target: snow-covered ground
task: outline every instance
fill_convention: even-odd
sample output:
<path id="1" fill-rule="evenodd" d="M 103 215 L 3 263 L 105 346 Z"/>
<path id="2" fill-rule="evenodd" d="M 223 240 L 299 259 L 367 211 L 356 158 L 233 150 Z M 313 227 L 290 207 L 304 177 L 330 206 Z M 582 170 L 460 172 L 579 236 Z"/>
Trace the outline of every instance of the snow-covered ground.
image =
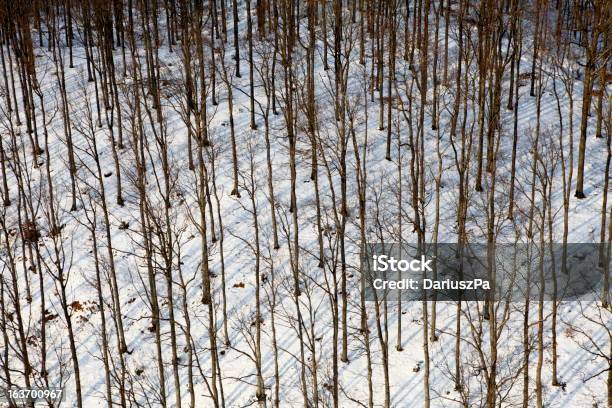
<path id="1" fill-rule="evenodd" d="M 96 287 L 91 234 L 87 227 L 89 206 L 97 206 L 99 257 L 108 262 L 99 198 L 85 183 L 97 184 L 85 167 L 94 165 L 86 139 L 75 128 L 85 123 L 87 99 L 96 119 L 94 83 L 87 82 L 84 50 L 76 43 L 74 50 L 74 68 L 65 67 L 81 198 L 76 211 L 70 211 L 71 190 L 66 139 L 59 106 L 60 100 L 52 57 L 46 47 L 36 48 L 36 69 L 43 93 L 49 128 L 48 153 L 37 157 L 42 166 L 34 167 L 24 124 L 16 129 L 19 155 L 31 178 L 31 195 L 42 237 L 39 243 L 45 262 L 51 267 L 54 240 L 49 236 L 48 207 L 45 166 L 48 159 L 57 201 L 66 268 L 70 267 L 67 296 L 75 332 L 85 407 L 106 406 L 101 345 L 101 324 Z M 292 235 L 288 141 L 280 96 L 278 115 L 270 115 L 272 166 L 281 247 L 273 250 L 263 118 L 256 103 L 258 130 L 250 129 L 248 60 L 242 60 L 242 78 L 234 78 L 234 116 L 241 181 L 248 184 L 253 159 L 261 246 L 262 369 L 269 405 L 275 396 L 270 295 L 276 294 L 275 312 L 281 407 L 303 407 L 300 378 L 301 366 L 289 248 Z M 216 188 L 220 205 L 211 196 L 217 239 L 222 221 L 229 340 L 232 346 L 225 345 L 221 272 L 221 241 L 209 242 L 223 397 L 227 408 L 256 405 L 256 371 L 253 348 L 255 297 L 254 227 L 249 194 L 241 184 L 241 198 L 232 195 L 232 158 L 226 88 L 217 73 L 218 106 L 208 105 L 210 146 L 205 151 L 211 195 Z M 190 316 L 193 341 L 196 407 L 213 407 L 204 376 L 211 376 L 207 306 L 201 303 L 201 246 L 196 173 L 188 169 L 187 131 L 177 109 L 185 90 L 171 85 L 183 76 L 181 55 L 161 46 L 158 59 L 167 85 L 162 85 L 162 105 L 175 184 L 170 213 L 176 248 L 173 276 L 182 402 L 188 406 L 185 322 L 182 305 L 184 295 Z M 96 138 L 104 180 L 128 352 L 125 356 L 134 400 L 153 406 L 159 387 L 154 333 L 151 328 L 146 261 L 143 257 L 142 239 L 127 100 L 129 77 L 118 91 L 123 104 L 125 149 L 119 150 L 125 206 L 117 206 L 115 170 L 104 114 Z M 362 80 L 370 74 L 371 58 L 360 66 L 356 47 L 349 63 L 349 99 L 356 109 L 356 136 L 361 149 L 367 137 L 367 227 L 370 241 L 376 241 L 379 220 L 388 240 L 397 240 L 398 185 L 402 186 L 403 219 L 402 240 L 417 240 L 409 220 L 411 200 L 409 124 L 394 111 L 392 161 L 385 160 L 387 130 L 378 130 L 378 91 L 373 102 L 368 97 L 366 122 Z M 331 405 L 333 313 L 326 288 L 333 276 L 328 268 L 318 268 L 315 192 L 310 176 L 310 141 L 303 131 L 297 133 L 297 198 L 302 290 L 300 302 L 305 337 L 314 336 L 315 352 L 306 347 L 306 367 L 316 358 L 320 406 Z M 551 387 L 551 302 L 544 303 L 544 404 L 550 407 L 606 407 L 606 374 L 583 381 L 606 368 L 604 362 L 579 346 L 584 338 L 566 323 L 582 327 L 605 350 L 609 348 L 610 310 L 599 311 L 608 330 L 589 321 L 580 313 L 597 314 L 596 303 L 561 302 L 558 314 L 558 376 L 564 387 Z M 347 158 L 349 218 L 347 228 L 349 362 L 339 362 L 340 407 L 367 406 L 368 392 L 364 335 L 360 330 L 358 198 L 353 149 L 350 141 Z M 423 407 L 423 303 L 402 303 L 402 351 L 396 351 L 398 307 L 390 302 L 387 314 L 391 407 Z M 430 241 L 435 218 L 436 141 L 439 136 L 443 168 L 440 195 L 440 228 L 438 242 L 456 242 L 458 177 L 449 140 L 449 120 L 455 89 L 441 85 L 440 94 L 442 108 L 439 131 L 431 130 L 429 106 L 426 113 L 427 237 Z M 589 119 L 585 172 L 585 200 L 570 199 L 568 242 L 599 242 L 607 146 L 605 138 L 594 138 L 595 115 Z M 432 407 L 461 406 L 459 393 L 454 389 L 456 303 L 437 304 L 438 341 L 430 342 Z M 13 282 L 7 268 L 8 250 L 17 258 L 22 308 L 35 372 L 40 365 L 40 292 L 38 275 L 26 270 L 30 262 L 18 234 L 2 240 L 0 266 L 6 289 Z M 59 316 L 48 321 L 46 339 L 49 383 L 66 386 L 65 406 L 76 406 L 66 324 L 58 299 L 58 286 L 50 274 L 43 272 L 43 284 L 48 312 Z M 519 406 L 522 400 L 523 302 L 513 303 L 498 348 L 498 375 L 502 407 Z M 529 96 L 529 79 L 520 89 L 515 222 L 523 241 L 531 188 L 532 138 L 535 132 L 537 98 Z M 474 343 L 481 340 L 488 353 L 488 325 L 484 321 L 481 339 L 476 335 L 478 303 L 464 304 L 462 362 L 470 406 L 482 406 L 486 386 Z M 507 213 L 511 159 L 513 111 L 503 109 L 497 183 L 499 240 L 513 241 L 515 225 L 502 214 Z M 316 82 L 318 121 L 322 140 L 337 140 L 333 106 L 333 69 L 325 71 L 317 53 Z M 161 326 L 168 403 L 174 404 L 166 281 L 161 269 L 155 268 L 162 320 Z M 320 159 L 319 182 L 324 228 L 333 231 L 331 178 L 336 196 L 341 188 L 337 162 L 329 146 L 324 148 L 330 161 L 330 179 Z M 559 144 L 558 114 L 552 79 L 544 80 L 541 108 L 541 134 L 549 142 Z M 375 406 L 382 406 L 384 398 L 382 356 L 372 301 L 368 303 Z M 475 192 L 471 181 L 468 232 L 471 242 L 486 242 L 485 193 Z M 160 158 L 147 117 L 144 131 L 152 149 L 147 161 L 147 193 L 154 209 L 163 206 L 152 163 L 160 170 Z M 554 240 L 560 243 L 563 223 L 563 189 L 560 163 L 554 173 L 552 199 Z M 18 189 L 11 154 L 6 153 L 12 205 L 3 213 L 9 230 L 19 230 Z M 530 405 L 535 406 L 535 369 L 538 355 L 536 339 L 538 304 L 532 301 L 530 315 L 532 343 Z M 582 82 L 576 81 L 574 100 L 574 176 L 577 168 Z M 119 364 L 114 327 L 110 320 L 110 289 L 107 276 L 103 278 L 112 364 Z M 569 101 L 558 82 L 565 136 L 562 148 L 567 156 Z M 8 112 L 3 104 L 0 128 L 5 150 L 10 147 Z M 398 61 L 397 73 L 400 90 L 413 78 L 404 61 Z M 9 367 L 20 371 L 15 346 L 9 345 Z M 261 104 L 266 102 L 260 79 L 255 72 L 256 98 Z M 474 112 L 467 117 L 467 129 L 473 126 L 475 144 L 479 127 Z M 456 62 L 455 45 L 450 44 L 449 75 L 452 79 Z M 6 313 L 14 313 L 14 302 L 6 292 Z M 398 174 L 398 137 L 401 145 L 402 178 Z M 524 56 L 520 73 L 530 69 L 530 59 Z M 306 126 L 306 117 L 300 110 L 297 127 Z M 413 107 L 415 132 L 419 103 L 417 97 Z M 39 102 L 35 100 L 38 124 L 43 120 Z M 115 49 L 116 65 L 122 68 L 120 48 Z M 26 300 L 26 278 L 32 293 L 31 303 Z M 508 82 L 504 82 L 502 100 L 507 101 Z M 227 66 L 233 64 L 228 39 Z M 279 69 L 276 86 L 282 88 L 282 74 Z M 307 382 L 312 386 L 312 371 L 307 371 Z M 470 315 L 476 326 L 468 325 Z"/>

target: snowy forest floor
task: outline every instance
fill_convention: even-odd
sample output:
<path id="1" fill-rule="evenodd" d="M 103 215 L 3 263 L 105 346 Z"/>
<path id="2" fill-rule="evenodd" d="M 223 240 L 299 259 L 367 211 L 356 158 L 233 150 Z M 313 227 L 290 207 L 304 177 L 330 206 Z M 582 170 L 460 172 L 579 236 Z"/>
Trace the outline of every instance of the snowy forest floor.
<path id="1" fill-rule="evenodd" d="M 281 407 L 302 407 L 300 351 L 293 294 L 290 243 L 292 236 L 288 142 L 281 93 L 283 74 L 277 66 L 278 115 L 270 114 L 271 157 L 280 248 L 273 249 L 263 115 L 267 96 L 255 71 L 256 130 L 250 128 L 248 60 L 241 60 L 242 77 L 232 79 L 241 198 L 230 195 L 233 183 L 227 89 L 217 72 L 217 106 L 208 103 L 208 134 L 211 144 L 205 151 L 212 201 L 213 227 L 222 241 L 209 239 L 209 255 L 224 402 L 228 408 L 256 405 L 256 367 L 254 362 L 255 264 L 255 235 L 249 188 L 253 176 L 261 249 L 262 366 L 268 405 L 275 396 L 271 305 L 274 301 Z M 77 344 L 85 407 L 105 406 L 101 329 L 91 232 L 87 227 L 92 208 L 100 206 L 96 180 L 88 170 L 94 166 L 90 143 L 77 129 L 86 129 L 88 109 L 97 121 L 94 83 L 87 82 L 85 51 L 76 41 L 74 49 L 74 68 L 64 67 L 77 163 L 78 209 L 70 212 L 71 190 L 67 146 L 53 56 L 45 46 L 36 48 L 36 71 L 43 95 L 49 131 L 47 152 L 33 161 L 24 124 L 17 128 L 3 101 L 0 128 L 5 148 L 9 153 L 11 127 L 18 136 L 15 149 L 28 176 L 36 221 L 43 235 L 38 243 L 45 264 L 51 265 L 55 253 L 48 215 L 50 199 L 46 185 L 46 165 L 49 160 L 58 207 L 69 300 Z M 179 46 L 172 53 L 165 44 L 159 48 L 163 121 L 167 131 L 173 190 L 170 214 L 175 243 L 173 303 L 181 384 L 188 384 L 184 300 L 189 312 L 194 350 L 196 407 L 209 407 L 210 356 L 207 306 L 202 304 L 201 245 L 197 172 L 189 171 L 187 130 L 179 111 L 184 99 L 183 62 Z M 129 354 L 125 355 L 134 401 L 158 407 L 159 387 L 146 260 L 143 256 L 142 237 L 130 115 L 134 84 L 129 71 L 118 91 L 123 108 L 125 148 L 119 150 L 125 206 L 116 205 L 115 170 L 103 105 L 101 124 L 96 134 L 109 214 L 121 305 Z M 372 55 L 366 54 L 366 66 L 359 64 L 357 42 L 348 58 L 348 101 L 355 113 L 355 130 L 359 151 L 366 144 L 368 240 L 380 241 L 379 230 L 387 240 L 416 241 L 412 223 L 409 128 L 416 129 L 420 100 L 414 99 L 411 124 L 395 109 L 392 115 L 392 161 L 385 160 L 388 119 L 379 131 L 379 93 L 370 94 Z M 311 175 L 311 143 L 303 131 L 297 131 L 297 202 L 299 225 L 301 304 L 304 334 L 317 349 L 306 348 L 306 367 L 316 360 L 320 405 L 331 406 L 333 316 L 330 301 L 331 261 L 318 268 L 315 190 Z M 605 350 L 609 347 L 610 314 L 605 309 L 601 326 L 584 318 L 602 313 L 595 303 L 561 302 L 558 307 L 558 376 L 564 387 L 551 387 L 551 302 L 544 302 L 544 404 L 549 407 L 604 407 L 607 402 L 605 375 L 585 380 L 606 368 L 606 362 L 589 354 L 586 338 L 571 328 L 577 325 Z M 529 95 L 529 78 L 519 88 L 515 220 L 507 219 L 514 111 L 501 109 L 501 148 L 497 156 L 497 242 L 513 242 L 516 230 L 524 243 L 531 189 L 533 139 L 536 132 L 538 98 Z M 356 407 L 368 403 L 367 366 L 363 334 L 360 329 L 359 210 L 355 159 L 350 141 L 347 157 L 348 222 L 346 231 L 348 282 L 348 362 L 339 362 L 340 407 Z M 422 302 L 388 304 L 387 323 L 391 407 L 423 407 L 423 317 Z M 455 89 L 452 85 L 439 87 L 440 109 L 439 130 L 431 130 L 431 105 L 425 111 L 425 142 L 427 239 L 432 241 L 436 202 L 437 142 L 442 160 L 439 242 L 457 242 L 458 175 L 449 138 L 450 115 Z M 317 127 L 330 172 L 319 159 L 319 183 L 326 256 L 336 257 L 334 214 L 340 189 L 332 68 L 324 70 L 321 61 L 323 47 L 319 41 L 316 54 Z M 590 117 L 585 169 L 585 199 L 570 198 L 568 242 L 599 242 L 607 147 L 607 138 L 595 138 Z M 454 388 L 456 302 L 437 303 L 438 342 L 430 342 L 432 407 L 460 407 L 461 396 Z M 66 327 L 59 301 L 57 280 L 44 271 L 41 285 L 46 297 L 49 383 L 66 387 L 65 406 L 74 406 L 74 389 Z M 503 407 L 518 406 L 522 400 L 523 330 L 524 302 L 512 303 L 509 320 L 498 345 L 498 373 Z M 35 368 L 39 366 L 41 289 L 38 274 L 27 269 L 27 257 L 16 234 L 0 246 L 0 267 L 6 288 L 12 283 L 5 259 L 9 250 L 17 254 L 22 310 Z M 478 328 L 483 327 L 482 343 L 487 343 L 487 324 L 477 317 L 483 303 L 464 304 L 462 352 L 466 391 L 471 406 L 482 406 L 486 386 L 475 347 Z M 543 56 L 545 77 L 542 82 L 540 135 L 543 145 L 559 148 L 559 119 L 549 59 Z M 153 261 L 162 318 L 161 327 L 168 399 L 174 405 L 175 388 L 172 379 L 167 287 L 158 250 Z M 490 174 L 484 174 L 484 192 L 476 192 L 470 182 L 467 230 L 470 242 L 486 242 L 486 208 Z M 161 166 L 160 151 L 147 118 L 144 132 L 151 149 L 147 161 L 147 195 L 152 209 L 161 211 L 164 205 L 156 179 Z M 376 406 L 382 406 L 384 382 L 382 356 L 373 302 L 367 302 Z M 561 169 L 558 161 L 552 181 L 553 239 L 560 243 L 563 223 L 563 193 Z M 6 155 L 12 205 L 3 211 L 8 230 L 19 231 L 21 221 L 17 212 L 18 182 L 11 152 Z M 568 156 L 569 101 L 562 83 L 556 79 L 565 134 L 560 147 Z M 397 90 L 406 104 L 413 74 L 401 59 L 396 66 Z M 577 80 L 573 98 L 574 158 L 578 150 L 582 83 Z M 534 382 L 538 303 L 530 303 L 531 373 Z M 476 95 L 470 95 L 466 126 L 477 137 Z M 105 231 L 98 211 L 97 243 L 103 264 L 107 263 Z M 221 254 L 227 297 L 227 327 L 231 346 L 225 345 Z M 449 46 L 449 78 L 454 78 L 457 58 L 454 40 Z M 255 67 L 267 66 L 263 59 L 265 44 L 256 45 Z M 398 317 L 402 317 L 402 351 L 396 350 Z M 308 126 L 298 100 L 297 130 Z M 103 266 L 103 291 L 110 293 L 108 266 Z M 245 25 L 240 23 L 242 58 L 246 58 Z M 109 342 L 114 348 L 117 334 L 107 318 Z M 523 55 L 520 73 L 529 72 L 530 55 Z M 502 98 L 505 107 L 509 81 L 503 81 Z M 14 313 L 12 300 L 6 294 L 7 315 Z M 469 66 L 471 80 L 478 76 L 475 62 Z M 121 73 L 121 48 L 113 50 Z M 232 54 L 227 51 L 226 64 L 233 70 Z M 17 358 L 4 363 L 18 371 Z M 119 364 L 117 352 L 109 354 L 113 365 Z M 113 308 L 110 295 L 105 299 L 107 312 Z M 189 394 L 182 388 L 182 400 L 186 407 Z M 474 177 L 476 159 L 471 160 L 470 177 Z M 305 68 L 297 66 L 295 75 L 302 78 Z M 306 375 L 310 387 L 313 380 L 310 367 Z M 430 72 L 428 103 L 433 91 Z M 44 120 L 38 105 L 37 122 Z M 142 106 L 152 102 L 148 94 Z"/>

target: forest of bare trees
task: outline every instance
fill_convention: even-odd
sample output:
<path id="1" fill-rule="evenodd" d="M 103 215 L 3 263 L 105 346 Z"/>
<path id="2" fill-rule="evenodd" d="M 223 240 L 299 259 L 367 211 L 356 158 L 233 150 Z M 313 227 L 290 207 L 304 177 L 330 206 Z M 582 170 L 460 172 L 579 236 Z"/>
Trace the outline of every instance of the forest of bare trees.
<path id="1" fill-rule="evenodd" d="M 593 0 L 0 0 L 0 198 L 0 390 L 64 388 L 61 406 L 78 407 L 446 407 L 612 407 L 612 307 L 609 291 L 609 260 L 612 253 L 612 206 L 608 201 L 611 159 L 612 1 Z M 460 260 L 469 244 L 485 244 L 489 260 L 499 244 L 521 245 L 535 264 L 513 266 L 528 282 L 520 297 L 420 301 L 365 297 L 362 261 L 371 242 L 411 244 L 421 253 L 442 243 L 456 244 Z M 567 300 L 557 286 L 556 274 L 571 274 L 571 243 L 596 245 L 598 286 L 585 298 Z M 552 262 L 552 283 L 544 277 L 544 260 L 557 244 L 564 251 L 560 262 Z M 490 261 L 487 275 L 495 282 L 497 271 Z M 0 406 L 17 407 L 19 402 L 0 399 Z M 438 266 L 422 277 L 438 279 Z M 60 406 L 50 396 L 44 406 Z"/>

